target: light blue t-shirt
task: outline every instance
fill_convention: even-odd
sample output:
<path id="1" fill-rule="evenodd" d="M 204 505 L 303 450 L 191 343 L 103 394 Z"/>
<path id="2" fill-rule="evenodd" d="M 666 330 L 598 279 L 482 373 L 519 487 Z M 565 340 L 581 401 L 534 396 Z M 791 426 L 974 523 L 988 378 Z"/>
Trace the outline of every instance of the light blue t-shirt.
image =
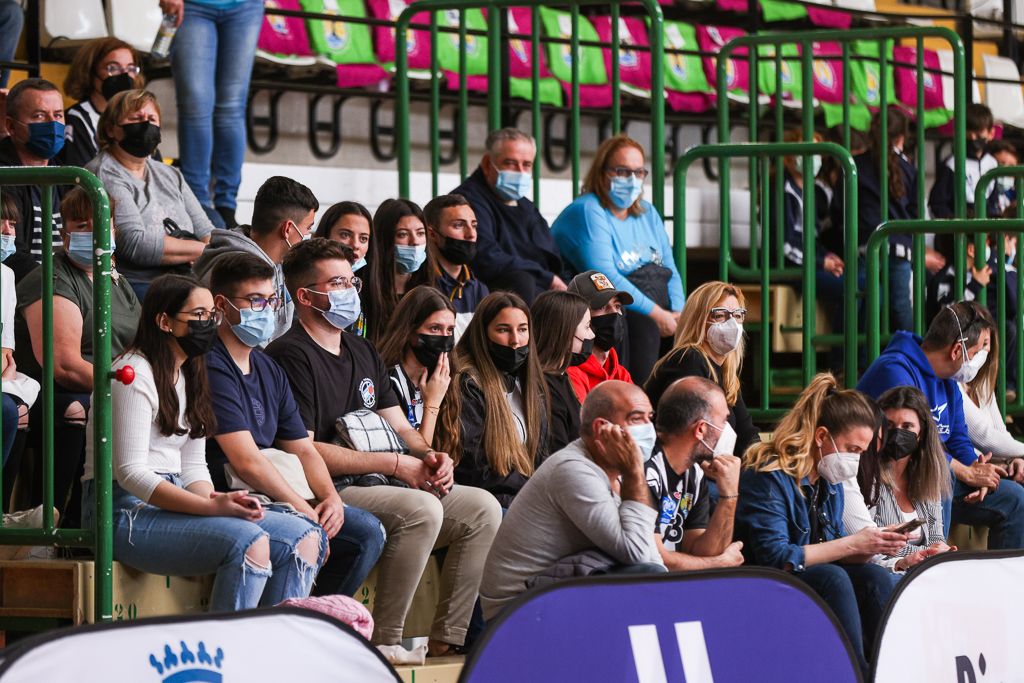
<path id="1" fill-rule="evenodd" d="M 187 4 L 193 4 L 220 10 L 229 9 L 248 1 L 253 3 L 257 0 L 187 0 Z"/>
<path id="2" fill-rule="evenodd" d="M 629 308 L 648 315 L 656 304 L 628 280 L 627 276 L 646 264 L 653 263 L 669 268 L 672 272 L 668 287 L 672 310 L 680 311 L 684 303 L 684 293 L 680 275 L 672 256 L 672 249 L 661 217 L 650 203 L 640 200 L 644 211 L 638 216 L 629 215 L 623 220 L 614 216 L 592 192 L 580 196 L 564 209 L 552 225 L 552 232 L 562 256 L 578 271 L 596 270 L 606 275 L 617 289 L 632 294 L 634 302 Z"/>

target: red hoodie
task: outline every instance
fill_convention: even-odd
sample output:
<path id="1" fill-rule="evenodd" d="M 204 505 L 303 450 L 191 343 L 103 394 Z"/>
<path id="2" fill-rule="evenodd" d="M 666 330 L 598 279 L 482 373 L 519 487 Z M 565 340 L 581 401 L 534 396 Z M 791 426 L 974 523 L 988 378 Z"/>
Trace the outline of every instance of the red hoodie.
<path id="1" fill-rule="evenodd" d="M 632 383 L 632 379 L 628 371 L 619 362 L 615 348 L 609 350 L 606 360 L 602 367 L 595 355 L 591 355 L 584 363 L 578 366 L 572 366 L 568 368 L 568 374 L 579 399 L 582 404 L 589 392 L 602 382 L 609 380 L 619 380 Z"/>

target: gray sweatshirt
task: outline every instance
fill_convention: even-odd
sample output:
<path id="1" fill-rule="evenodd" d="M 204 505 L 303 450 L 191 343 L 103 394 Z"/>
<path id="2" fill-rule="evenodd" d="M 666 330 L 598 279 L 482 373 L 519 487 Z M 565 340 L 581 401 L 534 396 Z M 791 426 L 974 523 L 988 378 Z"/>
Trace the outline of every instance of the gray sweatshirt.
<path id="1" fill-rule="evenodd" d="M 542 464 L 517 495 L 500 526 L 485 564 L 480 594 L 485 619 L 491 619 L 506 605 L 526 589 L 527 581 L 552 566 L 561 558 L 595 548 L 605 553 L 621 564 L 661 563 L 653 532 L 657 514 L 653 507 L 634 501 L 623 501 L 613 492 L 607 474 L 597 465 L 586 451 L 582 440 L 578 439 L 551 456 Z"/>
<path id="2" fill-rule="evenodd" d="M 165 232 L 164 219 L 169 217 L 182 230 L 203 238 L 211 233 L 213 226 L 179 170 L 150 158 L 146 159 L 146 172 L 143 180 L 135 177 L 111 155 L 104 151 L 87 164 L 86 168 L 97 175 L 116 204 L 113 218 L 117 234 L 116 254 L 119 271 L 132 282 L 145 283 L 166 272 L 173 267 L 160 264 L 163 257 Z"/>

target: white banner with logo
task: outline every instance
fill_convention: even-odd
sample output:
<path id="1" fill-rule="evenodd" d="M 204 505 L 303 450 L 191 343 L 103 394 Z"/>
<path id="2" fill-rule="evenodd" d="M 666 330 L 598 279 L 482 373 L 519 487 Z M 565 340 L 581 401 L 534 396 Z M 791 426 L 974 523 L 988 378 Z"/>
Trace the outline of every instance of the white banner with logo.
<path id="1" fill-rule="evenodd" d="M 8 650 L 0 672 L 1 683 L 40 683 L 46 681 L 74 681 L 78 683 L 183 683 L 194 680 L 209 683 L 255 683 L 261 681 L 316 683 L 395 683 L 401 680 L 376 649 L 348 627 L 319 613 L 290 608 L 277 608 L 189 618 L 162 618 L 65 629 L 45 634 Z"/>
<path id="2" fill-rule="evenodd" d="M 938 557 L 904 579 L 894 596 L 881 636 L 874 677 L 875 683 L 1010 683 L 1024 681 L 1024 554 L 1013 551 L 1005 553 L 954 553 Z"/>

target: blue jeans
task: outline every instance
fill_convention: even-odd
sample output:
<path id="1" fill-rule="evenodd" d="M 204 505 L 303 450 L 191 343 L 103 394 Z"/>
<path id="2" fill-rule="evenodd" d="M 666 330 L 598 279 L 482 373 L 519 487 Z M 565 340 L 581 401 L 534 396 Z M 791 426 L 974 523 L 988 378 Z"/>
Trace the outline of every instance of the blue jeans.
<path id="1" fill-rule="evenodd" d="M 954 482 L 951 516 L 952 523 L 989 527 L 988 549 L 1024 549 L 1024 487 L 1010 480 L 1001 480 L 997 488 L 989 492 L 981 503 L 971 504 L 963 502 L 964 496 L 975 490 L 958 481 Z"/>
<path id="2" fill-rule="evenodd" d="M 889 293 L 890 315 L 890 330 L 894 332 L 900 330 L 913 331 L 913 305 L 911 299 L 912 266 L 910 260 L 889 256 Z"/>
<path id="3" fill-rule="evenodd" d="M 17 432 L 19 415 L 18 414 L 18 404 L 12 395 L 4 393 L 2 396 L 2 463 L 5 465 L 12 449 Z"/>
<path id="4" fill-rule="evenodd" d="M 386 533 L 379 519 L 370 512 L 346 505 L 343 526 L 336 536 L 330 540 L 330 555 L 319 574 L 313 592 L 314 596 L 337 594 L 352 596 L 363 583 L 383 551 L 386 540 Z"/>
<path id="5" fill-rule="evenodd" d="M 266 506 L 264 518 L 257 523 L 231 517 L 209 517 L 170 512 L 143 502 L 123 489 L 115 482 L 113 486 L 113 559 L 139 570 L 156 574 L 180 576 L 215 575 L 209 606 L 211 612 L 240 610 L 262 606 L 272 606 L 286 599 L 308 597 L 316 573 L 323 561 L 326 538 L 322 530 L 304 517 L 277 506 Z M 253 544 L 264 537 L 269 537 L 271 568 L 261 567 L 248 559 L 245 554 Z M 320 538 L 320 551 L 316 565 L 305 562 L 296 550 L 298 543 L 312 533 Z M 83 527 L 93 529 L 95 502 L 93 480 L 83 483 Z M 180 476 L 160 475 L 171 484 L 181 487 Z"/>
<path id="6" fill-rule="evenodd" d="M 24 13 L 19 2 L 15 0 L 0 0 L 0 61 L 12 61 L 19 41 L 24 21 Z M 9 69 L 0 69 L 0 88 L 6 87 L 9 75 Z"/>
<path id="7" fill-rule="evenodd" d="M 228 9 L 219 9 L 186 2 L 183 21 L 172 42 L 171 59 L 178 112 L 178 137 L 181 172 L 202 206 L 235 209 L 246 145 L 245 112 L 251 74 L 264 8 L 263 0 L 246 0 Z M 214 182 L 212 202 L 210 195 L 211 165 Z"/>
<path id="8" fill-rule="evenodd" d="M 808 584 L 834 612 L 841 626 L 849 639 L 862 670 L 868 672 L 866 656 L 871 650 L 888 600 L 896 584 L 890 571 L 878 565 L 868 564 L 831 564 L 815 565 L 792 575 Z"/>

